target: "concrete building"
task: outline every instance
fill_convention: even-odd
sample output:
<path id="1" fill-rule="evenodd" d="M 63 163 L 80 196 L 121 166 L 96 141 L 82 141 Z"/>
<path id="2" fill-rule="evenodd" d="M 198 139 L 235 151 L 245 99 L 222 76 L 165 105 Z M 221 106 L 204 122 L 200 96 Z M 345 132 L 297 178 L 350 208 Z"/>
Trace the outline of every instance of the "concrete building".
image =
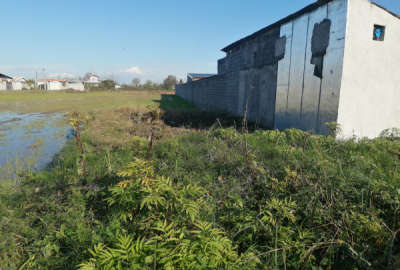
<path id="1" fill-rule="evenodd" d="M 82 82 L 74 80 L 70 80 L 50 79 L 40 79 L 38 82 L 38 88 L 42 90 L 55 91 L 67 90 L 84 91 L 84 85 Z"/>
<path id="2" fill-rule="evenodd" d="M 377 137 L 386 128 L 400 127 L 400 72 L 398 66 L 400 62 L 400 17 L 378 5 L 367 0 L 320 0 L 301 10 L 222 49 L 227 55 L 218 61 L 218 75 L 176 86 L 176 94 L 203 109 L 225 111 L 241 117 L 248 103 L 248 119 L 269 128 L 297 128 L 321 134 L 327 134 L 326 122 L 337 122 L 341 128 L 340 138 L 357 137 Z"/>

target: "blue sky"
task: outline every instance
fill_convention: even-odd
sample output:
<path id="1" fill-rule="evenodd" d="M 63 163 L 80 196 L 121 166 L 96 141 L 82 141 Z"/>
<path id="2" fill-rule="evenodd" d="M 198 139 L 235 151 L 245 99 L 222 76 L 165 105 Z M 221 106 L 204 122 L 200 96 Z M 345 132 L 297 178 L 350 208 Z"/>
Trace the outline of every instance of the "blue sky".
<path id="1" fill-rule="evenodd" d="M 0 44 L 0 72 L 15 76 L 34 77 L 35 71 L 39 72 L 39 77 L 50 76 L 82 76 L 87 72 L 96 72 L 104 78 L 112 78 L 126 83 L 135 77 L 160 81 L 169 74 L 173 74 L 182 79 L 187 72 L 197 72 L 212 73 L 216 72 L 217 60 L 225 55 L 219 50 L 229 44 L 268 25 L 314 1 L 310 0 L 223 0 L 139 0 L 8 0 L 1 0 L 2 37 Z M 400 0 L 377 0 L 376 2 L 400 14 Z"/>

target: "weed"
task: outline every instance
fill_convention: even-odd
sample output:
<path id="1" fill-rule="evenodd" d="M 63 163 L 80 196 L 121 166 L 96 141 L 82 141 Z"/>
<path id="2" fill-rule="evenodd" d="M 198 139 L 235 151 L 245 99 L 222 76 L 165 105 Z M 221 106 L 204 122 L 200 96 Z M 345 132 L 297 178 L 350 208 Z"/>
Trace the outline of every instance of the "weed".
<path id="1" fill-rule="evenodd" d="M 80 155 L 78 163 L 78 175 L 81 177 L 85 177 L 86 173 L 86 156 L 85 152 L 84 144 L 81 137 L 81 130 L 83 127 L 83 122 L 81 119 L 81 115 L 77 112 L 73 112 L 70 119 L 70 124 L 72 127 L 74 131 L 74 136 L 76 141 L 76 145 L 80 151 Z"/>

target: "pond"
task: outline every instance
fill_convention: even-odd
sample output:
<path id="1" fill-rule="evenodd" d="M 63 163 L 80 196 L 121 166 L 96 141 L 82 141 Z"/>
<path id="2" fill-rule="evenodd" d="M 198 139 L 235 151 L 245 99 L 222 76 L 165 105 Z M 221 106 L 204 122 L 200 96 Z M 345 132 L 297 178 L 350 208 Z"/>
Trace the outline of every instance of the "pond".
<path id="1" fill-rule="evenodd" d="M 14 178 L 19 171 L 26 170 L 40 170 L 48 166 L 54 157 L 62 148 L 70 137 L 73 136 L 73 132 L 66 122 L 63 114 L 42 114 L 38 113 L 24 114 L 20 114 L 13 112 L 7 111 L 5 112 L 0 112 L 0 180 L 10 179 Z"/>

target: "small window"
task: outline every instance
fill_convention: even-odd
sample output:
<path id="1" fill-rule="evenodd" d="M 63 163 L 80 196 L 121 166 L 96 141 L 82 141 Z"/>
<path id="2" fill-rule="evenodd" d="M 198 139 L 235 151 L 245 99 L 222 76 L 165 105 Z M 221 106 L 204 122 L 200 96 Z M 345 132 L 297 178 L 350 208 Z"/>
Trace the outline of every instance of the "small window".
<path id="1" fill-rule="evenodd" d="M 373 40 L 378 41 L 384 41 L 385 35 L 385 26 L 378 25 L 374 25 Z"/>

